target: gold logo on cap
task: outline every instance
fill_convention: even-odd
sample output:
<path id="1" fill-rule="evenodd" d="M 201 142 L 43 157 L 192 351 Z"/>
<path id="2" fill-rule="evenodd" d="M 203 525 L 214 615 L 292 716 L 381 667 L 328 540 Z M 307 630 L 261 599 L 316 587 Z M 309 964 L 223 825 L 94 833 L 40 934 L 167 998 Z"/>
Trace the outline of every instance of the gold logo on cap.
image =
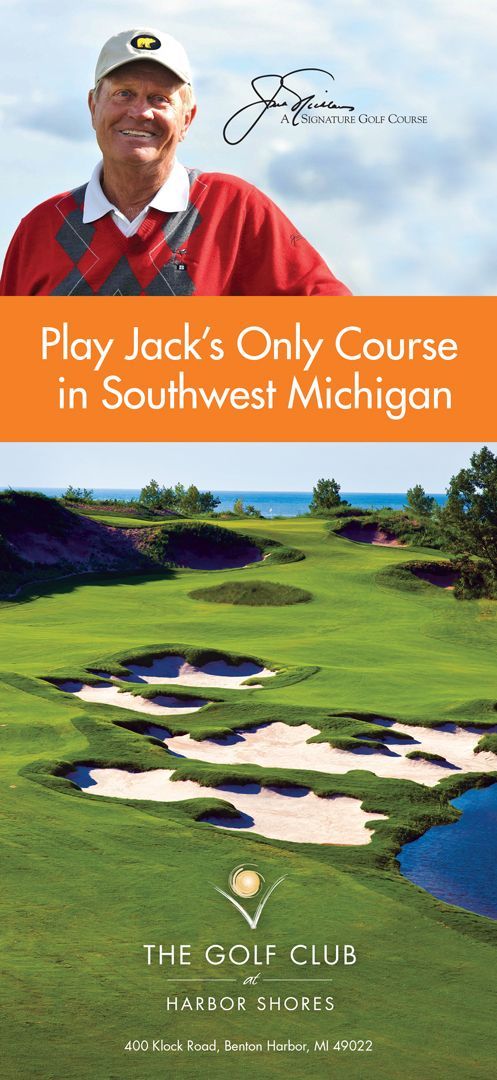
<path id="1" fill-rule="evenodd" d="M 148 35 L 137 35 L 130 43 L 131 46 L 136 49 L 142 51 L 153 51 L 159 49 L 161 46 L 161 42 L 156 37 Z"/>

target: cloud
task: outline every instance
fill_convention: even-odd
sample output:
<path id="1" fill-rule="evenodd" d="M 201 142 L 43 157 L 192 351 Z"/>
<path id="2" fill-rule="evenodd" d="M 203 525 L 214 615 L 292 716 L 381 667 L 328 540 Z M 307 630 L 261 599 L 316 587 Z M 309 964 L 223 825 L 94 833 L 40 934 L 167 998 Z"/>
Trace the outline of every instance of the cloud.
<path id="1" fill-rule="evenodd" d="M 358 210 L 368 213 L 373 207 L 375 213 L 383 215 L 388 209 L 390 185 L 383 166 L 374 162 L 362 163 L 355 148 L 342 146 L 338 151 L 331 146 L 317 147 L 308 145 L 305 154 L 298 148 L 275 155 L 268 169 L 268 178 L 271 187 L 277 195 L 297 200 L 303 199 L 328 203 L 332 206 L 344 201 L 353 202 Z"/>
<path id="2" fill-rule="evenodd" d="M 20 114 L 17 110 L 17 124 L 24 129 L 43 135 L 55 136 L 61 139 L 77 143 L 81 142 L 94 141 L 94 136 L 89 117 L 89 113 L 83 101 L 76 99 L 61 100 L 48 103 L 37 103 Z"/>
<path id="3" fill-rule="evenodd" d="M 376 144 L 367 136 L 363 141 L 347 142 L 344 138 L 328 139 L 319 145 L 320 132 L 306 140 L 304 151 L 301 144 L 280 153 L 275 152 L 268 169 L 268 178 L 275 192 L 293 199 L 306 198 L 335 202 L 343 199 L 354 202 L 358 212 L 379 217 L 388 216 L 406 193 L 418 192 L 423 185 L 429 185 L 435 196 L 452 196 L 467 188 L 481 168 L 483 159 L 491 158 L 492 139 L 483 139 L 470 129 L 459 133 L 459 138 L 436 136 L 423 127 L 422 133 L 416 132 L 417 138 L 406 137 L 403 130 L 388 147 Z M 468 147 L 473 143 L 480 152 L 468 154 Z M 378 138 L 386 143 L 385 129 Z"/>

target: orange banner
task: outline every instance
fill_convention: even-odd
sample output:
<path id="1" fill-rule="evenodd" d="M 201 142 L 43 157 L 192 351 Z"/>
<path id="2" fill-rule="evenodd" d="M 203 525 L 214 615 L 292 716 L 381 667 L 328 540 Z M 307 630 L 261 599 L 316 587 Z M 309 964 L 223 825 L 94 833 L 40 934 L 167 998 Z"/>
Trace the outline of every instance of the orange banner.
<path id="1" fill-rule="evenodd" d="M 497 430 L 495 349 L 491 329 L 496 324 L 497 302 L 494 298 L 302 298 L 296 297 L 164 298 L 6 298 L 1 299 L 3 354 L 1 428 L 3 441 L 217 441 L 496 441 Z"/>

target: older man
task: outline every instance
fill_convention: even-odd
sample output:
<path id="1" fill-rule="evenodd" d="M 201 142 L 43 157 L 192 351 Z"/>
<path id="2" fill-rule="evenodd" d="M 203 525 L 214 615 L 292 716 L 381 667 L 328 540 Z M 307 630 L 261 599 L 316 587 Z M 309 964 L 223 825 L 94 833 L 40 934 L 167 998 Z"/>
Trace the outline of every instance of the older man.
<path id="1" fill-rule="evenodd" d="M 88 94 L 91 118 L 103 159 L 86 185 L 47 200 L 22 220 L 8 250 L 0 290 L 7 295 L 337 295 L 348 293 L 315 251 L 274 204 L 255 187 L 234 176 L 184 168 L 176 159 L 176 147 L 185 137 L 196 113 L 189 64 L 183 48 L 174 38 L 157 30 L 135 28 L 112 37 L 104 46 L 97 61 L 94 89 Z"/>

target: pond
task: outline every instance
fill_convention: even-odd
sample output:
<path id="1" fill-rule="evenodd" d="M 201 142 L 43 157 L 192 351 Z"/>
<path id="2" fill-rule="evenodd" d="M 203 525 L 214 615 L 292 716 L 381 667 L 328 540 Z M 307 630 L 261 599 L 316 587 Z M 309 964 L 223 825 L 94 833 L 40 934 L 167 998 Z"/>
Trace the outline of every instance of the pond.
<path id="1" fill-rule="evenodd" d="M 456 823 L 431 828 L 421 837 L 403 847 L 398 857 L 402 874 L 415 884 L 425 889 L 437 898 L 479 914 L 497 919 L 497 782 L 486 788 L 469 790 L 451 803 L 463 813 Z"/>

